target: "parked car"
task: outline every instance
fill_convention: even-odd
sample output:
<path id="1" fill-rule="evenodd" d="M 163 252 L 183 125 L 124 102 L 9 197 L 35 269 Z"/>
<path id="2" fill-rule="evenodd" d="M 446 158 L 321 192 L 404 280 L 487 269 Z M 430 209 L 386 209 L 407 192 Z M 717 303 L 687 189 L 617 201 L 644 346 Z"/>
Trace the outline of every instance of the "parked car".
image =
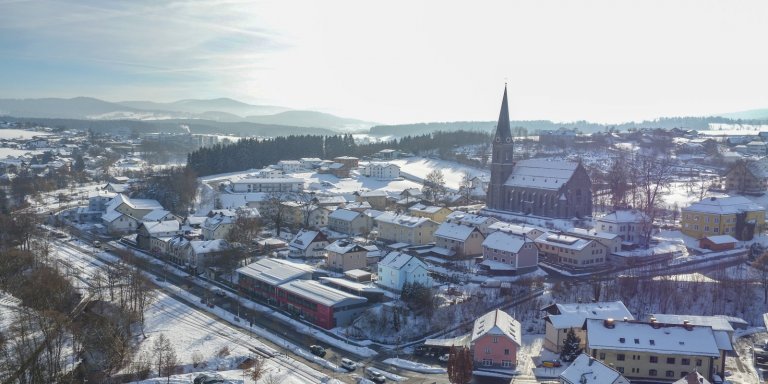
<path id="1" fill-rule="evenodd" d="M 373 382 L 378 384 L 382 384 L 386 382 L 386 377 L 381 373 L 377 371 L 374 371 L 370 369 L 366 371 L 365 375 L 368 380 L 373 381 Z"/>
<path id="2" fill-rule="evenodd" d="M 96 248 L 101 248 L 101 242 L 97 240 L 96 240 L 94 241 L 93 242 L 93 247 Z"/>
<path id="3" fill-rule="evenodd" d="M 443 362 L 447 362 L 449 359 L 449 354 L 444 354 L 438 357 L 438 359 L 439 361 Z"/>
<path id="4" fill-rule="evenodd" d="M 542 362 L 542 367 L 549 367 L 547 368 L 555 367 L 559 367 L 561 366 L 561 362 L 558 360 L 546 360 Z"/>
<path id="5" fill-rule="evenodd" d="M 349 371 L 353 371 L 357 368 L 357 364 L 353 361 L 349 359 L 345 358 L 341 358 L 341 367 Z"/>
<path id="6" fill-rule="evenodd" d="M 320 357 L 324 357 L 326 355 L 326 351 L 322 346 L 316 345 L 311 345 L 309 348 L 311 353 L 315 355 Z"/>
<path id="7" fill-rule="evenodd" d="M 213 291 L 215 295 L 222 297 L 226 297 L 227 295 L 225 291 L 219 288 L 217 288 Z"/>

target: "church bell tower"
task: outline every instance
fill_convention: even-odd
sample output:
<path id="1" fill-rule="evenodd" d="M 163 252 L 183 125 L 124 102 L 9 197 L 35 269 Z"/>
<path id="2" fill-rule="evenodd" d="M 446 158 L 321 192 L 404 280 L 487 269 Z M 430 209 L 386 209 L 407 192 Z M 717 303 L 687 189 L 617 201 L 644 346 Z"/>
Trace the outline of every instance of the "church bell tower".
<path id="1" fill-rule="evenodd" d="M 511 174 L 514 166 L 513 157 L 513 138 L 511 133 L 506 84 L 505 85 L 504 92 L 498 121 L 495 134 L 492 145 L 491 178 L 488 189 L 486 206 L 491 209 L 502 210 L 507 210 L 507 203 L 504 197 L 504 185 Z"/>

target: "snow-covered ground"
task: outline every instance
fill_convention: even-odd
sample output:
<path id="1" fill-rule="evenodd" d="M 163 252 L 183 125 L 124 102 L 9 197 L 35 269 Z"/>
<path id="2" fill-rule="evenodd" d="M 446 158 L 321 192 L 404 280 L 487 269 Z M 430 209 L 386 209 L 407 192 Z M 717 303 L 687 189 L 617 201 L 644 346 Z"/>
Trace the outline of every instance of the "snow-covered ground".
<path id="1" fill-rule="evenodd" d="M 0 160 L 5 159 L 11 157 L 16 157 L 28 154 L 33 155 L 42 153 L 42 151 L 38 150 L 17 149 L 9 148 L 0 148 Z"/>
<path id="2" fill-rule="evenodd" d="M 17 129 L 0 129 L 0 139 L 13 140 L 19 139 L 20 140 L 24 140 L 31 139 L 36 136 L 49 136 L 52 134 L 45 132 L 33 131 L 29 130 Z"/>
<path id="3" fill-rule="evenodd" d="M 411 157 L 402 159 L 388 161 L 388 162 L 399 166 L 402 172 L 423 179 L 431 172 L 436 169 L 443 172 L 446 187 L 454 190 L 458 190 L 465 173 L 469 174 L 471 178 L 475 176 L 486 176 L 490 177 L 490 171 L 472 167 L 454 162 L 444 160 L 419 157 Z"/>
<path id="4" fill-rule="evenodd" d="M 398 358 L 390 358 L 383 361 L 384 363 L 389 364 L 393 366 L 412 371 L 424 373 L 438 374 L 447 372 L 445 368 L 432 366 L 431 365 L 415 362 L 409 360 Z"/>

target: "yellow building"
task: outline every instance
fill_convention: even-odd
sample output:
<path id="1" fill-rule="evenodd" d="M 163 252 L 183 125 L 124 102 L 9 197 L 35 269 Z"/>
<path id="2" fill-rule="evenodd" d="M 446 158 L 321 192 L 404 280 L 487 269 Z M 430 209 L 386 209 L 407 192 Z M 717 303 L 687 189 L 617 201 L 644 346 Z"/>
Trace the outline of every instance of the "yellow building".
<path id="1" fill-rule="evenodd" d="M 709 197 L 682 209 L 681 222 L 681 232 L 697 239 L 715 235 L 730 235 L 739 240 L 750 240 L 755 233 L 763 229 L 765 222 L 765 209 L 742 196 L 735 196 L 731 197 Z"/>
<path id="2" fill-rule="evenodd" d="M 433 206 L 427 206 L 423 204 L 415 204 L 408 209 L 408 214 L 412 216 L 420 217 L 424 217 L 432 220 L 438 223 L 443 223 L 446 219 L 447 216 L 453 212 L 451 209 L 445 207 Z"/>
<path id="3" fill-rule="evenodd" d="M 666 324 L 655 322 L 626 321 L 609 319 L 587 319 L 585 325 L 587 332 L 586 353 L 608 365 L 613 367 L 631 381 L 656 382 L 660 383 L 667 382 L 672 383 L 694 371 L 698 372 L 711 381 L 715 374 L 723 375 L 718 370 L 720 360 L 725 358 L 725 351 L 719 349 L 712 327 L 687 324 Z"/>

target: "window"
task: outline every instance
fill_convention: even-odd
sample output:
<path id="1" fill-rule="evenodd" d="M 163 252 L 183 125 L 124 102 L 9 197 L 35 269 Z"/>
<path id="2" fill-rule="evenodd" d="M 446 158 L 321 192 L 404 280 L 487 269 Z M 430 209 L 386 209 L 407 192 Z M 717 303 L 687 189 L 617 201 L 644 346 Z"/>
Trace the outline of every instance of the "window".
<path id="1" fill-rule="evenodd" d="M 702 359 L 696 359 L 696 366 L 700 366 L 698 367 L 702 366 Z"/>
<path id="2" fill-rule="evenodd" d="M 502 367 L 511 367 L 511 361 L 509 360 L 502 360 Z"/>
<path id="3" fill-rule="evenodd" d="M 649 376 L 657 376 L 657 370 L 653 369 L 650 369 L 649 372 Z"/>
<path id="4" fill-rule="evenodd" d="M 493 362 L 493 360 L 491 359 L 483 359 L 483 365 L 486 366 L 492 366 Z"/>
<path id="5" fill-rule="evenodd" d="M 617 370 L 618 372 L 623 374 L 624 372 L 624 367 L 617 367 Z"/>
<path id="6" fill-rule="evenodd" d="M 665 376 L 667 377 L 674 378 L 675 376 L 674 371 L 668 370 L 665 372 Z"/>
<path id="7" fill-rule="evenodd" d="M 605 353 L 600 353 L 599 355 L 599 359 L 601 360 L 605 360 L 606 356 Z"/>
<path id="8" fill-rule="evenodd" d="M 492 342 L 494 343 L 498 343 L 498 338 L 499 337 L 495 336 L 492 338 Z"/>
<path id="9" fill-rule="evenodd" d="M 669 357 L 666 359 L 666 363 L 669 364 L 674 364 L 676 363 L 676 359 L 674 358 Z"/>
<path id="10" fill-rule="evenodd" d="M 485 349 L 485 353 L 487 354 L 491 354 L 491 349 L 490 347 L 486 347 Z"/>
<path id="11" fill-rule="evenodd" d="M 651 339 L 649 341 L 650 345 L 655 345 L 655 340 Z"/>
<path id="12" fill-rule="evenodd" d="M 649 359 L 650 362 L 653 363 L 658 363 L 658 357 L 656 356 L 650 356 Z"/>
<path id="13" fill-rule="evenodd" d="M 681 360 L 681 364 L 684 365 L 690 365 L 690 359 L 688 358 L 682 358 Z"/>
<path id="14" fill-rule="evenodd" d="M 625 359 L 625 355 L 623 354 L 617 354 L 617 361 L 624 361 Z"/>
<path id="15" fill-rule="evenodd" d="M 635 338 L 634 341 L 635 344 L 639 344 L 639 339 Z"/>
<path id="16" fill-rule="evenodd" d="M 504 355 L 508 355 L 510 354 L 510 350 L 509 349 L 505 349 L 504 351 Z"/>

